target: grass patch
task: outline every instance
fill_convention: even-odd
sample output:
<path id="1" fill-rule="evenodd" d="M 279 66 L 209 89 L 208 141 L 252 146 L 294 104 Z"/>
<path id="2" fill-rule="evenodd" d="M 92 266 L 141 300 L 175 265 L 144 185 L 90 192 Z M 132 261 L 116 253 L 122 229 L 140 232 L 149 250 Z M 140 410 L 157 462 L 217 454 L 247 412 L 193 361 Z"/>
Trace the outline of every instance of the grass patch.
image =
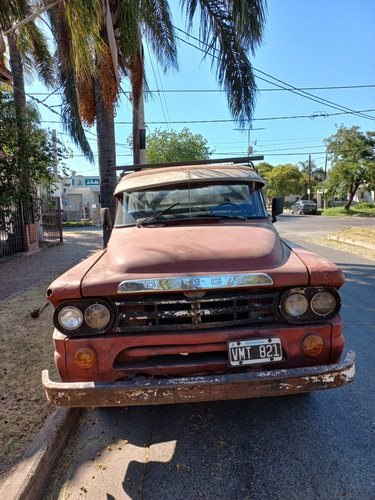
<path id="1" fill-rule="evenodd" d="M 0 304 L 1 327 L 0 334 L 0 354 L 1 358 L 0 379 L 0 477 L 11 469 L 23 455 L 33 438 L 42 427 L 47 416 L 54 410 L 54 406 L 47 401 L 41 383 L 41 371 L 46 368 L 50 371 L 51 376 L 58 379 L 53 357 L 54 349 L 52 338 L 53 327 L 52 316 L 53 309 L 52 305 L 47 306 L 38 318 L 32 318 L 29 311 L 46 303 L 45 292 L 52 279 L 48 280 Z"/>
<path id="2" fill-rule="evenodd" d="M 366 242 L 374 244 L 375 242 L 375 228 L 365 228 L 351 227 L 346 227 L 331 236 L 334 236 Z"/>
<path id="3" fill-rule="evenodd" d="M 62 222 L 62 226 L 63 228 L 76 227 L 84 227 L 82 226 L 89 227 L 94 227 L 93 221 L 89 220 L 82 219 L 81 221 L 77 221 L 73 222 L 70 221 Z"/>
<path id="4" fill-rule="evenodd" d="M 371 217 L 375 217 L 375 206 L 372 206 L 369 204 L 360 204 L 363 206 L 357 205 L 359 206 L 353 205 L 349 210 L 345 210 L 344 207 L 333 207 L 327 208 L 322 211 L 322 215 L 327 216 L 352 216 Z M 371 206 L 366 206 L 366 205 L 370 205 Z"/>
<path id="5" fill-rule="evenodd" d="M 375 261 L 375 251 L 358 246 L 355 246 L 351 244 L 335 240 L 331 240 L 327 238 L 308 238 L 308 240 L 314 243 L 322 246 L 331 248 L 342 251 L 347 252 L 358 255 L 367 259 Z"/>
<path id="6" fill-rule="evenodd" d="M 375 260 L 375 251 L 371 248 L 366 248 L 363 246 L 358 246 L 350 243 L 350 240 L 361 242 L 374 244 L 375 240 L 375 228 L 362 228 L 349 226 L 344 228 L 338 232 L 329 236 L 340 238 L 347 240 L 346 242 L 334 239 L 324 238 L 307 238 L 311 241 L 317 244 L 356 254 L 371 260 Z"/>

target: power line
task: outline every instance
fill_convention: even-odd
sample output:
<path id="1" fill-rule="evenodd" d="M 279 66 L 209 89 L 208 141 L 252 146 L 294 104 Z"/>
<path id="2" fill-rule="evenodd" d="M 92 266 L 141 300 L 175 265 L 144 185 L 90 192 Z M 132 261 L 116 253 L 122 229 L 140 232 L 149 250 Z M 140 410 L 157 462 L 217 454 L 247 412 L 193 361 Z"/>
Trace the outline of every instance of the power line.
<path id="1" fill-rule="evenodd" d="M 344 110 L 351 114 L 359 116 L 366 119 L 375 120 L 375 117 L 370 116 L 361 114 L 361 113 L 341 105 L 325 99 L 319 97 L 309 93 L 305 91 L 300 91 L 294 86 L 272 76 L 258 69 L 253 66 L 253 70 L 266 76 L 280 83 L 280 84 L 271 81 L 267 80 L 264 78 L 257 76 L 257 78 L 268 83 L 272 85 L 277 86 L 283 89 L 300 96 L 319 103 L 337 110 Z M 188 37 L 193 39 L 204 45 L 209 49 L 217 52 L 216 48 L 207 44 L 198 38 L 189 34 L 183 30 L 179 28 L 175 27 L 176 30 L 182 33 Z M 207 55 L 207 52 L 193 44 L 177 36 L 176 38 L 202 52 Z M 217 59 L 219 58 L 215 54 L 211 54 L 211 56 Z M 285 88 L 279 84 L 285 85 L 291 88 Z"/>
<path id="2" fill-rule="evenodd" d="M 150 48 L 148 44 L 147 43 L 147 48 L 151 65 L 155 80 L 157 87 L 161 87 L 161 91 L 159 90 L 157 91 L 159 98 L 162 111 L 165 120 L 169 122 L 170 122 L 170 118 L 168 108 L 167 102 L 165 97 L 165 93 L 163 91 L 162 80 L 160 77 L 159 67 L 160 66 L 156 65 L 157 72 L 154 67 L 153 58 L 151 57 Z M 170 130 L 169 124 L 168 126 L 168 130 Z"/>
<path id="3" fill-rule="evenodd" d="M 147 122 L 147 125 L 172 124 L 186 124 L 209 123 L 232 123 L 236 121 L 235 119 L 218 119 L 216 120 L 184 120 L 165 122 L 167 121 L 151 121 Z M 320 117 L 322 116 L 306 115 L 295 115 L 293 116 L 270 117 L 256 118 L 252 119 L 252 121 L 272 121 L 277 120 L 298 119 L 307 118 L 311 119 Z M 349 114 L 353 114 L 350 110 L 345 112 L 340 112 L 336 113 L 324 114 L 324 118 L 328 117 L 344 115 Z M 119 121 L 115 121 L 115 125 L 132 125 L 132 122 Z M 370 109 L 366 110 L 358 111 L 358 113 L 365 112 L 375 112 L 375 109 Z M 60 123 L 60 122 L 45 120 L 41 123 Z"/>
<path id="4" fill-rule="evenodd" d="M 144 90 L 144 93 L 154 94 L 175 93 L 224 93 L 229 91 L 225 89 L 166 89 L 158 88 L 156 89 Z M 357 85 L 335 86 L 307 87 L 295 88 L 299 91 L 316 90 L 335 90 L 356 89 L 375 88 L 375 84 L 370 84 L 366 85 Z M 47 96 L 44 101 L 53 95 L 59 96 L 63 94 L 56 91 L 51 93 L 45 92 L 33 92 L 29 95 L 38 96 Z M 290 91 L 286 88 L 260 88 L 257 92 L 271 92 Z M 130 90 L 126 91 L 122 90 L 120 94 L 130 94 Z"/>

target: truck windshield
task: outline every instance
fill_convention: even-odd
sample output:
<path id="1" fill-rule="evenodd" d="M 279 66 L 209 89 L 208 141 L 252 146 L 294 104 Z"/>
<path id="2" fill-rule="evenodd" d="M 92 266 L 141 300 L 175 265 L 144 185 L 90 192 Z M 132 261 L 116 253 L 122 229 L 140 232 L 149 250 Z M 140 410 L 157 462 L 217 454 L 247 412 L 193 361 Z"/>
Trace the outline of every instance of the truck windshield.
<path id="1" fill-rule="evenodd" d="M 128 226 L 138 224 L 176 220 L 196 219 L 209 217 L 228 218 L 263 218 L 268 216 L 260 188 L 260 184 L 254 182 L 239 184 L 181 185 L 168 187 L 164 186 L 153 189 L 141 191 L 124 192 L 120 194 L 116 218 L 115 227 Z"/>

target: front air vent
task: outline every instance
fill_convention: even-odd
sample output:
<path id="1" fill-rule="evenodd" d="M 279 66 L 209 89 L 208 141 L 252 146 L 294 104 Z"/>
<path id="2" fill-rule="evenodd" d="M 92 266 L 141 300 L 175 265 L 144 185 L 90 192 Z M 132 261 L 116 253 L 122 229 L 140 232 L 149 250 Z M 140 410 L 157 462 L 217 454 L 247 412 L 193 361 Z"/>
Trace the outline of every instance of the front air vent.
<path id="1" fill-rule="evenodd" d="M 211 292 L 200 298 L 186 298 L 183 293 L 160 293 L 128 296 L 126 300 L 115 300 L 114 304 L 118 311 L 119 320 L 116 331 L 123 332 L 169 330 L 200 330 L 204 329 L 261 325 L 275 321 L 278 301 L 278 293 L 258 293 L 243 291 L 230 291 Z"/>

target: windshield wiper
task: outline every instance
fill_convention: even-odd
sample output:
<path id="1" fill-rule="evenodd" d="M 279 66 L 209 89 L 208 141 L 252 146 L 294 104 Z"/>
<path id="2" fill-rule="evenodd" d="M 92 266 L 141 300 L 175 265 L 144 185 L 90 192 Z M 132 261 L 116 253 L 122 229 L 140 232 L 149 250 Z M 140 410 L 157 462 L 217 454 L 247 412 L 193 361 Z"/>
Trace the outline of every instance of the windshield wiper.
<path id="1" fill-rule="evenodd" d="M 170 210 L 176 206 L 180 204 L 180 202 L 178 202 L 169 206 L 163 210 L 153 215 L 151 215 L 142 220 L 138 221 L 137 222 L 137 227 L 141 227 L 142 225 L 147 223 L 151 223 L 159 217 L 163 215 Z"/>

